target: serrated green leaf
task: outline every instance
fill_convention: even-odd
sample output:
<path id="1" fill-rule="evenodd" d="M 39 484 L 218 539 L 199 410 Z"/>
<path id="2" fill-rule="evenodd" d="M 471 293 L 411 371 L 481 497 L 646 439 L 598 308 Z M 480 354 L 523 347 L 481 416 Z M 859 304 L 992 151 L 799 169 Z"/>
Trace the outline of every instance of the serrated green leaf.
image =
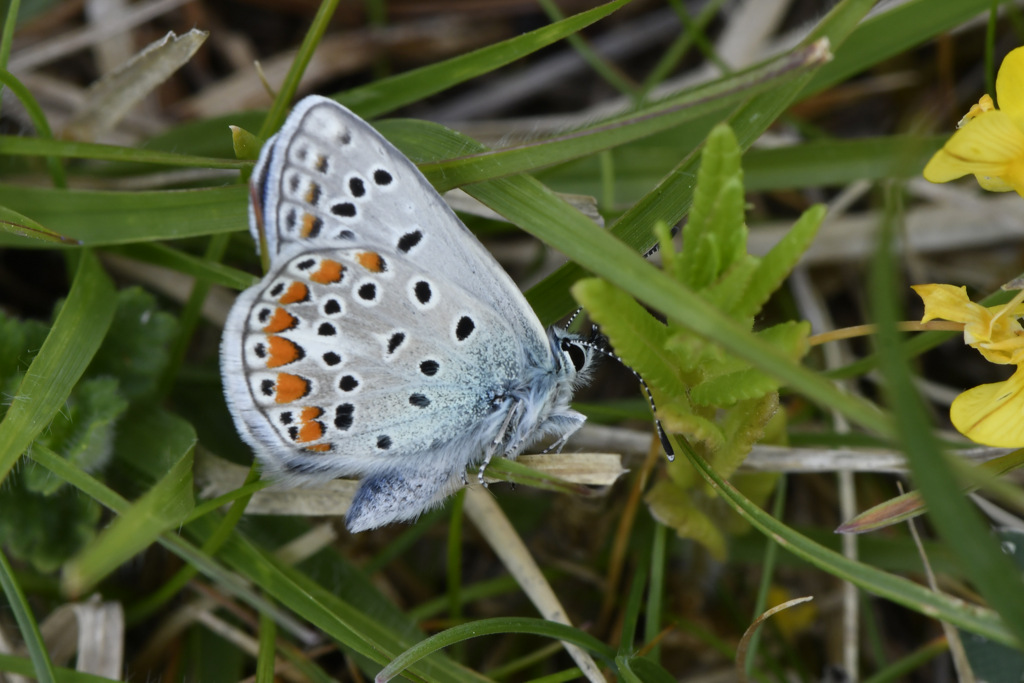
<path id="1" fill-rule="evenodd" d="M 723 258 L 723 271 L 732 268 L 737 261 L 747 256 L 748 229 L 745 222 L 746 202 L 742 171 L 727 179 L 722 186 L 714 219 L 713 229 L 718 236 Z M 738 147 L 736 153 L 738 159 L 739 153 Z"/>
<path id="2" fill-rule="evenodd" d="M 766 425 L 778 410 L 778 394 L 773 392 L 758 398 L 741 402 L 728 411 L 722 426 L 726 439 L 725 445 L 712 454 L 712 464 L 723 477 L 728 478 L 732 476 L 746 458 L 754 444 L 758 442 L 764 435 Z"/>
<path id="3" fill-rule="evenodd" d="M 739 225 L 743 228 L 743 191 L 739 149 L 735 136 L 727 126 L 723 124 L 712 129 L 703 149 L 689 218 L 683 229 L 682 274 L 685 279 L 683 283 L 697 290 L 703 289 L 731 264 L 731 260 L 746 251 L 745 231 L 742 236 L 742 244 L 737 252 L 736 246 L 740 236 L 728 234 L 737 227 L 735 223 L 730 225 L 730 220 L 735 221 L 737 212 L 735 205 L 738 190 Z M 704 261 L 713 252 L 717 258 L 712 266 Z"/>
<path id="4" fill-rule="evenodd" d="M 669 480 L 664 479 L 655 483 L 644 499 L 655 519 L 666 526 L 675 530 L 680 537 L 693 540 L 704 546 L 715 559 L 723 562 L 727 554 L 725 539 L 711 518 L 692 501 L 690 491 L 682 488 Z"/>
<path id="5" fill-rule="evenodd" d="M 654 318 L 631 297 L 603 280 L 589 278 L 577 282 L 572 289 L 572 294 L 609 339 L 617 354 L 644 378 L 652 390 L 661 395 L 673 397 L 685 394 L 685 386 L 678 372 L 678 359 L 664 349 L 669 329 Z"/>
<path id="6" fill-rule="evenodd" d="M 56 415 L 49 428 L 37 441 L 59 453 L 74 465 L 88 472 L 102 468 L 112 456 L 116 422 L 129 406 L 120 391 L 117 379 L 112 377 L 95 377 L 78 383 L 68 400 L 67 407 Z M 46 496 L 50 495 L 64 484 L 43 468 L 27 468 L 23 475 L 28 490 Z"/>
<path id="7" fill-rule="evenodd" d="M 786 321 L 758 331 L 754 335 L 781 350 L 794 360 L 802 359 L 807 353 L 810 347 L 808 341 L 811 330 L 810 322 L 804 321 Z"/>
<path id="8" fill-rule="evenodd" d="M 26 476 L 14 476 L 4 483 L 3 495 L 0 495 L 0 540 L 14 558 L 30 563 L 39 573 L 48 574 L 55 571 L 95 536 L 102 509 L 94 500 L 66 487 L 47 497 L 28 490 L 23 480 L 29 476 L 42 481 L 49 475 L 55 481 L 61 481 L 33 462 L 27 462 L 22 469 Z"/>
<path id="9" fill-rule="evenodd" d="M 699 384 L 691 389 L 690 396 L 694 405 L 706 407 L 730 407 L 741 401 L 758 398 L 778 390 L 779 382 L 753 367 L 719 375 Z"/>
<path id="10" fill-rule="evenodd" d="M 684 227 L 684 245 L 681 255 L 678 271 L 681 276 L 680 283 L 697 291 L 701 291 L 707 288 L 715 279 L 720 271 L 722 263 L 721 248 L 715 235 L 709 232 L 700 232 L 695 229 L 693 235 L 688 235 Z"/>
<path id="11" fill-rule="evenodd" d="M 658 407 L 658 416 L 667 432 L 684 434 L 692 441 L 705 444 L 709 449 L 719 448 L 725 441 L 724 435 L 719 427 L 711 420 L 694 414 L 687 403 L 682 402 L 677 396 L 675 401 L 670 403 L 667 397 L 655 395 Z"/>
<path id="12" fill-rule="evenodd" d="M 740 315 L 753 316 L 759 311 L 788 276 L 802 255 L 813 241 L 827 211 L 824 205 L 815 205 L 804 212 L 787 234 L 761 259 L 759 267 L 752 278 L 750 286 L 738 301 L 734 309 Z"/>
<path id="13" fill-rule="evenodd" d="M 0 380 L 6 381 L 16 379 L 20 382 L 25 370 L 44 341 L 49 330 L 49 326 L 39 320 L 20 320 L 6 315 L 0 310 Z M 7 409 L 7 405 L 0 405 L 0 415 Z"/>
<path id="14" fill-rule="evenodd" d="M 114 313 L 114 291 L 110 281 L 91 252 L 81 251 L 78 269 L 69 294 L 44 342 L 25 375 L 0 426 L 0 481 L 4 480 L 18 458 L 61 408 L 93 357 L 106 333 Z"/>
<path id="15" fill-rule="evenodd" d="M 117 309 L 108 334 L 89 368 L 89 375 L 108 375 L 118 378 L 123 396 L 134 401 L 155 392 L 157 383 L 169 360 L 169 349 L 177 330 L 177 319 L 172 315 L 159 309 L 155 297 L 139 287 L 131 287 L 117 292 Z"/>
<path id="16" fill-rule="evenodd" d="M 701 293 L 712 304 L 735 317 L 745 325 L 753 326 L 753 315 L 742 316 L 735 314 L 737 307 L 737 302 L 741 300 L 742 294 L 750 288 L 751 282 L 758 269 L 759 261 L 756 257 L 744 253 L 741 257 L 734 258 L 731 267 Z"/>
<path id="17" fill-rule="evenodd" d="M 62 588 L 69 595 L 78 596 L 88 591 L 112 571 L 136 554 L 155 542 L 163 532 L 180 526 L 194 506 L 192 487 L 192 467 L 195 438 L 190 425 L 178 420 L 178 429 L 191 432 L 191 439 L 187 439 L 188 446 L 168 472 L 148 491 L 119 516 L 80 554 L 65 565 L 62 577 Z M 165 434 L 151 434 L 152 440 L 161 440 L 169 436 L 180 443 L 183 439 Z"/>

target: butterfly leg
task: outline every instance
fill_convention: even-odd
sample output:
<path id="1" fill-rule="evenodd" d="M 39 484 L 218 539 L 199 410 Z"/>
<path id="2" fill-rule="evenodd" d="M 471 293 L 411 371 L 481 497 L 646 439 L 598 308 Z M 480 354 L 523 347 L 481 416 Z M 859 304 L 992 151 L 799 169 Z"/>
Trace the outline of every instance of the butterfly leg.
<path id="1" fill-rule="evenodd" d="M 493 456 L 498 450 L 509 432 L 512 428 L 514 421 L 518 420 L 524 408 L 524 404 L 522 400 L 518 400 L 510 408 L 503 421 L 501 426 L 495 435 L 485 453 L 484 459 L 478 471 L 478 481 L 482 486 L 486 486 L 484 479 L 485 471 Z"/>

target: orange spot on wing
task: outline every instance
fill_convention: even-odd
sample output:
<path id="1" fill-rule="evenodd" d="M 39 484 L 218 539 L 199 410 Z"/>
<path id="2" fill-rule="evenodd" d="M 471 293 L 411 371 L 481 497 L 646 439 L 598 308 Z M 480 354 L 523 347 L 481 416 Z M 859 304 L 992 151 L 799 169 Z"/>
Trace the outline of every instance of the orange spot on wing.
<path id="1" fill-rule="evenodd" d="M 302 302 L 308 299 L 309 292 L 308 288 L 304 283 L 296 281 L 291 283 L 285 293 L 280 297 L 279 302 L 284 305 Z"/>
<path id="2" fill-rule="evenodd" d="M 323 453 L 331 451 L 333 447 L 331 443 L 323 443 L 305 447 L 303 450 L 307 452 L 319 453 Z"/>
<path id="3" fill-rule="evenodd" d="M 331 284 L 339 282 L 342 278 L 344 267 L 341 263 L 328 259 L 324 259 L 321 263 L 317 271 L 310 275 L 310 279 L 315 282 L 322 284 Z"/>
<path id="4" fill-rule="evenodd" d="M 277 336 L 272 336 L 268 338 L 269 352 L 269 359 L 266 366 L 272 368 L 282 366 L 296 361 L 302 358 L 304 354 L 300 347 L 293 342 L 285 338 Z"/>
<path id="5" fill-rule="evenodd" d="M 300 235 L 303 237 L 315 237 L 319 232 L 322 225 L 321 219 L 309 213 L 304 213 L 302 221 L 302 226 L 300 230 Z"/>
<path id="6" fill-rule="evenodd" d="M 307 203 L 314 204 L 316 203 L 319 197 L 320 193 L 320 188 L 315 182 L 311 182 L 305 196 L 305 200 Z"/>
<path id="7" fill-rule="evenodd" d="M 323 424 L 317 421 L 308 421 L 299 430 L 297 441 L 302 443 L 319 440 L 324 434 L 324 428 Z"/>
<path id="8" fill-rule="evenodd" d="M 270 321 L 262 330 L 269 334 L 285 331 L 291 329 L 297 325 L 297 319 L 279 306 L 275 311 Z"/>
<path id="9" fill-rule="evenodd" d="M 322 415 L 324 411 L 320 408 L 315 406 L 308 406 L 310 407 L 303 408 L 300 414 L 300 420 L 304 422 L 316 419 Z"/>
<path id="10" fill-rule="evenodd" d="M 361 252 L 355 257 L 359 264 L 369 271 L 377 273 L 381 272 L 383 269 L 383 260 L 380 255 L 374 252 Z"/>
<path id="11" fill-rule="evenodd" d="M 292 402 L 301 398 L 308 394 L 310 389 L 310 382 L 302 377 L 286 373 L 280 373 L 277 378 L 275 399 L 277 403 L 287 403 Z"/>

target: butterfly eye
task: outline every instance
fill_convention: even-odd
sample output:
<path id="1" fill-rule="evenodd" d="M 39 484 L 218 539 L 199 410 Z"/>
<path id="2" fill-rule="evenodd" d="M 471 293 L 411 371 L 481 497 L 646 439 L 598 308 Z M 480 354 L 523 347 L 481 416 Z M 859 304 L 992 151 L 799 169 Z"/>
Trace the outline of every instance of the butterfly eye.
<path id="1" fill-rule="evenodd" d="M 576 373 L 580 372 L 585 365 L 587 360 L 587 356 L 582 347 L 565 339 L 561 344 L 562 351 L 567 354 L 574 367 Z"/>

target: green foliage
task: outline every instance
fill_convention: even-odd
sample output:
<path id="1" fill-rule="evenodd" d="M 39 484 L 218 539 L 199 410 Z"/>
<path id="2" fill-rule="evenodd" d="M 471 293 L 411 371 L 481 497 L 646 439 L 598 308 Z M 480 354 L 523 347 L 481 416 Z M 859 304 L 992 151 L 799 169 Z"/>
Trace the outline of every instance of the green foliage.
<path id="1" fill-rule="evenodd" d="M 60 455 L 71 465 L 89 473 L 101 472 L 113 458 L 119 422 L 132 402 L 152 400 L 158 378 L 168 363 L 167 348 L 177 328 L 173 316 L 158 310 L 154 296 L 136 287 L 117 292 L 113 320 L 101 345 L 81 379 L 73 387 L 63 406 L 29 447 L 44 447 Z M 94 537 L 102 508 L 91 498 L 79 495 L 51 472 L 30 462 L 9 477 L 0 500 L 0 537 L 14 557 L 29 561 L 41 572 L 52 572 Z M 39 321 L 13 319 L 0 312 L 0 385 L 8 396 L 17 396 L 28 368 L 51 329 Z M 61 301 L 54 314 L 55 319 L 65 304 Z M 9 406 L 0 406 L 1 417 Z"/>
<path id="2" fill-rule="evenodd" d="M 623 291 L 600 279 L 578 281 L 572 292 L 606 334 L 618 353 L 647 380 L 658 406 L 658 415 L 667 431 L 684 434 L 724 478 L 732 476 L 778 411 L 779 380 L 680 325 L 660 323 Z M 783 281 L 811 241 L 824 215 L 820 206 L 808 210 L 781 241 L 761 259 L 747 254 L 747 229 L 744 219 L 745 200 L 739 147 L 731 130 L 725 125 L 714 128 L 704 148 L 689 220 L 683 229 L 683 249 L 677 253 L 666 225 L 655 226 L 666 273 L 741 324 L 745 330 L 753 330 L 755 317 Z M 645 499 L 655 517 L 684 537 L 699 541 L 715 558 L 724 559 L 726 546 L 723 528 L 729 518 L 726 507 L 696 478 L 689 464 L 679 459 L 668 466 L 668 478 L 656 483 Z M 807 353 L 808 323 L 786 321 L 754 332 L 755 336 L 797 362 Z M 771 490 L 748 479 L 749 490 L 757 490 L 764 501 Z"/>

